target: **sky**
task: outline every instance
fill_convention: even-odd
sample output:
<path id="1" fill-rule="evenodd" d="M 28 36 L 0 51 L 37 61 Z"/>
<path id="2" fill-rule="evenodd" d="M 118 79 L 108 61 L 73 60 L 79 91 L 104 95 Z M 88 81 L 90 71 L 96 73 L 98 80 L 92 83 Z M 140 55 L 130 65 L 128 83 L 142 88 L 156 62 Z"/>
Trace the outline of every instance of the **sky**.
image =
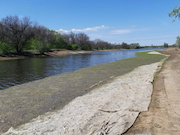
<path id="1" fill-rule="evenodd" d="M 174 44 L 177 36 L 180 36 L 180 20 L 177 19 L 175 22 L 172 22 L 173 18 L 169 17 L 168 13 L 172 11 L 173 7 L 180 6 L 180 0 L 0 0 L 0 20 L 7 16 L 13 16 L 15 15 L 21 17 L 29 17 L 31 21 L 36 22 L 40 25 L 42 25 L 52 30 L 55 30 L 61 33 L 66 33 L 71 32 L 78 33 L 82 32 L 87 34 L 91 40 L 100 39 L 112 43 L 120 43 L 124 42 L 129 43 L 140 43 L 141 46 L 148 45 L 161 45 L 165 42 L 169 44 Z"/>

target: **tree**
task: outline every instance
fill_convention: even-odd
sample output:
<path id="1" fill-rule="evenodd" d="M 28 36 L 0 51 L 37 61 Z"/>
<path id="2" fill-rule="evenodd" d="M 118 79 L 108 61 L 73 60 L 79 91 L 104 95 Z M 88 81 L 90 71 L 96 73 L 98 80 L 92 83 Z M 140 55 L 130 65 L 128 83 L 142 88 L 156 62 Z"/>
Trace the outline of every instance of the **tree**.
<path id="1" fill-rule="evenodd" d="M 164 43 L 163 47 L 166 48 L 168 48 L 168 43 Z"/>
<path id="2" fill-rule="evenodd" d="M 139 43 L 131 43 L 130 46 L 131 49 L 139 49 L 140 47 Z"/>
<path id="3" fill-rule="evenodd" d="M 33 37 L 35 33 L 34 32 L 34 28 L 32 27 L 36 26 L 31 22 L 29 18 L 25 17 L 21 19 L 20 20 L 18 16 L 8 16 L 4 18 L 3 18 L 0 25 L 0 42 L 6 42 L 6 43 L 11 45 L 16 51 L 18 53 L 22 53 L 23 50 L 27 44 L 29 40 Z"/>
<path id="4" fill-rule="evenodd" d="M 94 46 L 95 49 L 102 49 L 100 50 L 107 49 L 112 49 L 113 47 L 111 44 L 105 41 L 99 40 L 101 39 L 97 39 L 93 42 L 95 43 Z M 114 44 L 114 46 L 115 46 L 115 45 Z"/>
<path id="5" fill-rule="evenodd" d="M 36 26 L 38 27 L 34 28 L 35 34 L 34 38 L 32 39 L 34 44 L 30 43 L 30 44 L 34 46 L 36 48 L 32 48 L 35 49 L 41 53 L 43 53 L 49 50 L 50 50 L 51 46 L 50 46 L 52 41 L 54 37 L 54 33 L 50 31 L 50 30 L 45 27 L 41 26 Z"/>
<path id="6" fill-rule="evenodd" d="M 126 43 L 123 42 L 122 44 L 122 48 L 125 49 L 130 49 L 130 46 Z"/>
<path id="7" fill-rule="evenodd" d="M 2 40 L 4 37 L 4 35 L 3 32 L 4 34 L 3 30 L 3 26 L 1 22 L 0 23 L 0 39 Z M 2 42 L 2 41 L 1 40 L 1 42 Z"/>
<path id="8" fill-rule="evenodd" d="M 3 54 L 7 54 L 13 50 L 11 46 L 8 44 L 4 42 L 0 42 L 0 53 Z"/>
<path id="9" fill-rule="evenodd" d="M 176 44 L 180 49 L 180 38 L 179 35 L 176 39 Z"/>
<path id="10" fill-rule="evenodd" d="M 63 34 L 62 37 L 68 44 L 69 45 L 77 43 L 75 42 L 76 40 L 76 34 L 72 32 L 68 34 Z"/>
<path id="11" fill-rule="evenodd" d="M 53 35 L 50 42 L 51 42 L 50 45 L 51 43 L 51 48 L 56 49 L 65 49 L 66 48 L 67 50 L 67 46 L 68 46 L 66 41 L 64 40 L 60 34 L 54 31 L 51 31 Z"/>
<path id="12" fill-rule="evenodd" d="M 82 50 L 91 50 L 91 46 L 89 41 L 89 37 L 84 33 L 80 33 L 76 34 L 76 44 L 78 44 Z"/>
<path id="13" fill-rule="evenodd" d="M 175 17 L 175 19 L 178 18 L 180 19 L 180 7 L 177 7 L 173 9 L 169 14 L 170 17 Z M 173 21 L 175 21 L 174 19 Z"/>

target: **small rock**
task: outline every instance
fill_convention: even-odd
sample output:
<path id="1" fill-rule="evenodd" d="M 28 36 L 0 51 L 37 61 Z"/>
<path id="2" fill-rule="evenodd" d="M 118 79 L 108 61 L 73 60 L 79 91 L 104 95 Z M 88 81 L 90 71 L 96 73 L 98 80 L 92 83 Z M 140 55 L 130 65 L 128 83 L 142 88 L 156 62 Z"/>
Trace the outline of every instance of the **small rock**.
<path id="1" fill-rule="evenodd" d="M 162 127 L 158 124 L 156 122 L 154 126 L 157 128 L 161 128 Z"/>
<path id="2" fill-rule="evenodd" d="M 3 124 L 7 122 L 3 120 L 1 120 L 1 124 L 2 122 Z"/>

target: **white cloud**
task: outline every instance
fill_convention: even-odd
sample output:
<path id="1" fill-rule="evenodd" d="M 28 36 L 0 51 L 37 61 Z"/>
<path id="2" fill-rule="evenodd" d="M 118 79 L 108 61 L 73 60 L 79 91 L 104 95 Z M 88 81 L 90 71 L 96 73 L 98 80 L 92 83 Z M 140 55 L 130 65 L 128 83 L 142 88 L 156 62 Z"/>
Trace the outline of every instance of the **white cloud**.
<path id="1" fill-rule="evenodd" d="M 104 25 L 100 25 L 100 26 L 91 27 L 80 29 L 76 29 L 74 28 L 70 30 L 66 30 L 62 29 L 56 30 L 57 32 L 62 33 L 76 32 L 82 32 L 93 31 L 97 31 L 101 29 L 105 29 L 108 28 L 108 27 Z"/>
<path id="2" fill-rule="evenodd" d="M 111 31 L 112 34 L 124 34 L 132 32 L 132 30 L 130 29 L 119 29 Z"/>
<path id="3" fill-rule="evenodd" d="M 131 28 L 127 29 L 120 29 L 112 30 L 111 33 L 112 34 L 116 35 L 121 34 L 126 34 L 136 31 L 144 31 L 152 29 L 150 28 L 142 28 L 136 29 Z"/>
<path id="4" fill-rule="evenodd" d="M 59 32 L 57 33 L 68 33 L 70 31 L 66 30 L 60 29 L 55 31 Z"/>

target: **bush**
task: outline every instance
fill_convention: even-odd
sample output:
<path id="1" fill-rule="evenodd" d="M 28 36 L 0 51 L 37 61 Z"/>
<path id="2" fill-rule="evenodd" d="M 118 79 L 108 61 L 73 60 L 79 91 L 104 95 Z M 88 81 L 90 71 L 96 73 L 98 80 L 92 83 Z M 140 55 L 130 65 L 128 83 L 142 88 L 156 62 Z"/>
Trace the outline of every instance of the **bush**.
<path id="1" fill-rule="evenodd" d="M 2 54 L 6 54 L 12 51 L 13 49 L 10 45 L 4 42 L 0 42 L 0 53 Z"/>
<path id="2" fill-rule="evenodd" d="M 31 46 L 31 48 L 29 49 L 36 50 L 40 53 L 42 54 L 43 53 L 49 50 L 50 50 L 50 45 L 47 43 L 45 43 L 40 40 L 36 39 L 32 39 L 30 42 Z"/>
<path id="3" fill-rule="evenodd" d="M 73 50 L 77 50 L 78 49 L 78 45 L 74 44 L 71 45 L 72 49 Z"/>
<path id="4" fill-rule="evenodd" d="M 67 45 L 67 48 L 65 49 L 72 50 L 77 50 L 79 48 L 78 45 L 74 44 L 70 45 Z"/>

